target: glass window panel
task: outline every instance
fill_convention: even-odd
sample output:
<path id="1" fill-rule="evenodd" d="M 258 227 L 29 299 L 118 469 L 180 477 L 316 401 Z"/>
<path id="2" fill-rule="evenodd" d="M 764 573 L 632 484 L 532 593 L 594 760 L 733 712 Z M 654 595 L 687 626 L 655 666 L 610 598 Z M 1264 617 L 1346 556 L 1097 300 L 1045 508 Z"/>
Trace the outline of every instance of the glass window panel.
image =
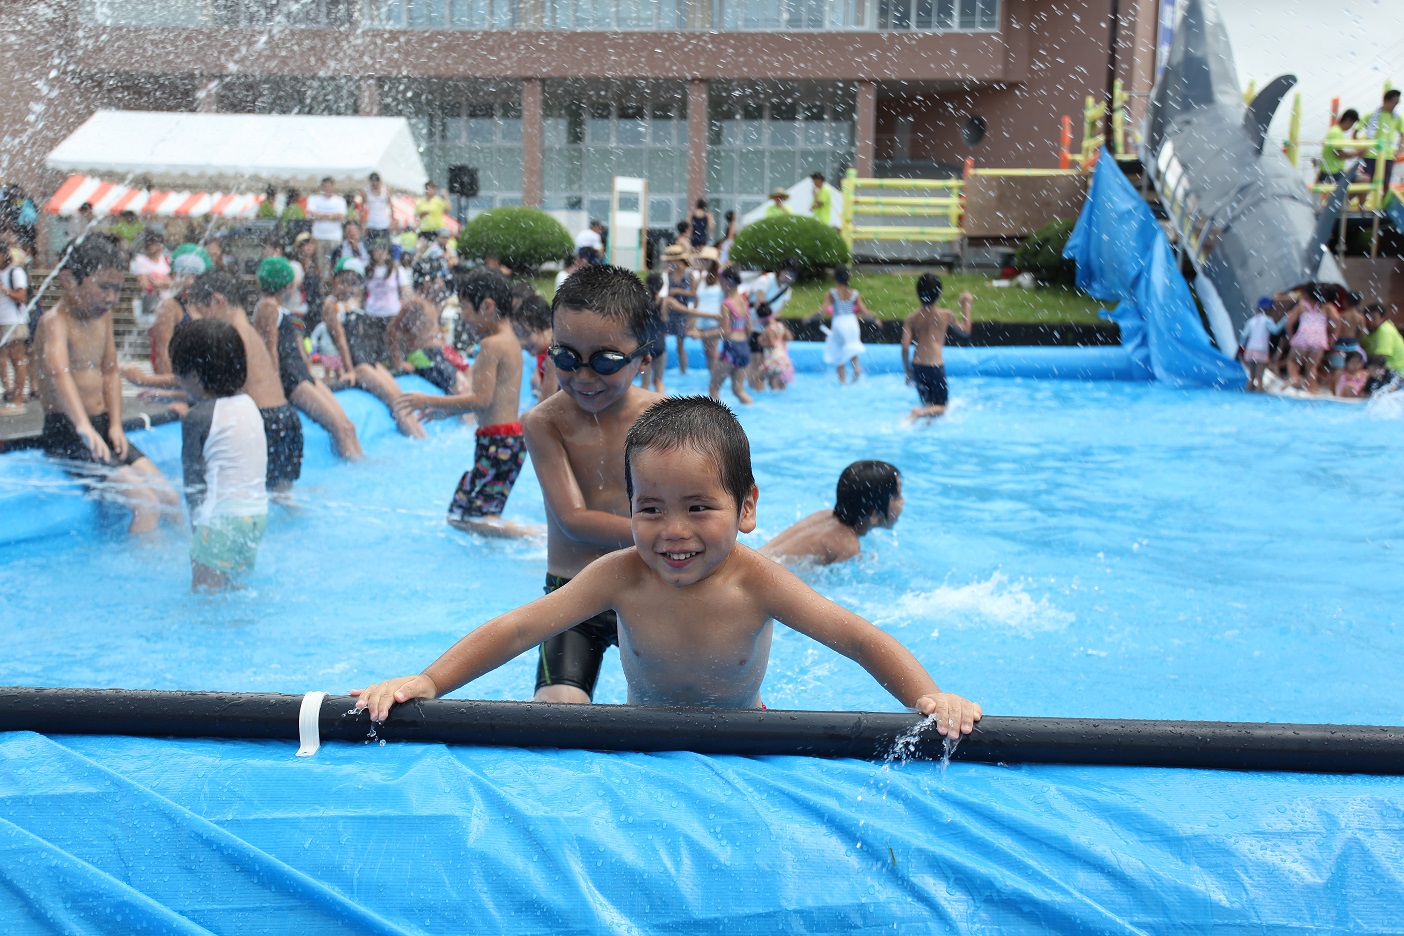
<path id="1" fill-rule="evenodd" d="M 637 148 L 616 150 L 615 163 L 608 175 L 612 176 L 620 176 L 641 177 L 645 176 L 645 151 Z M 612 190 L 612 180 L 609 186 Z"/>
<path id="2" fill-rule="evenodd" d="M 936 0 L 936 12 L 935 16 L 936 28 L 943 29 L 954 29 L 956 25 L 956 0 Z"/>
<path id="3" fill-rule="evenodd" d="M 607 195 L 600 197 L 590 197 L 586 203 L 590 217 L 599 219 L 608 222 L 612 199 L 612 182 L 606 188 Z"/>
<path id="4" fill-rule="evenodd" d="M 650 125 L 650 139 L 653 144 L 662 145 L 669 145 L 673 143 L 673 133 L 674 121 L 667 119 L 659 119 L 656 114 Z"/>
<path id="5" fill-rule="evenodd" d="M 792 147 L 798 144 L 798 135 L 796 131 L 796 122 L 792 120 L 772 120 L 769 124 L 769 138 L 771 146 L 780 147 Z"/>
<path id="6" fill-rule="evenodd" d="M 960 0 L 959 9 L 959 28 L 963 30 L 968 30 L 976 28 L 978 20 L 977 13 L 976 0 Z"/>
<path id="7" fill-rule="evenodd" d="M 998 30 L 998 0 L 980 0 L 979 7 L 979 29 Z"/>
<path id="8" fill-rule="evenodd" d="M 759 119 L 749 119 L 741 121 L 741 144 L 747 146 L 753 146 L 762 144 L 764 139 L 764 121 Z"/>
<path id="9" fill-rule="evenodd" d="M 608 148 L 600 147 L 587 150 L 583 160 L 584 180 L 583 188 L 587 191 L 611 191 L 614 168 L 618 153 Z"/>
<path id="10" fill-rule="evenodd" d="M 565 145 L 567 138 L 567 120 L 563 117 L 548 117 L 543 120 L 543 140 L 546 145 L 551 146 Z"/>
<path id="11" fill-rule="evenodd" d="M 765 150 L 758 148 L 746 148 L 739 151 L 738 166 L 738 183 L 737 187 L 739 191 L 751 193 L 761 193 L 769 191 L 766 183 Z"/>
<path id="12" fill-rule="evenodd" d="M 511 28 L 517 25 L 516 13 L 517 9 L 515 0 L 492 0 L 492 23 L 494 28 L 501 29 Z"/>
<path id="13" fill-rule="evenodd" d="M 838 121 L 830 125 L 832 145 L 836 147 L 846 147 L 853 145 L 853 127 L 852 123 L 845 121 Z"/>
<path id="14" fill-rule="evenodd" d="M 618 145 L 631 146 L 643 146 L 647 140 L 647 122 L 640 117 L 622 116 L 616 126 L 616 137 Z"/>
<path id="15" fill-rule="evenodd" d="M 468 140 L 474 144 L 484 144 L 494 142 L 497 124 L 496 119 L 490 117 L 470 117 L 467 122 L 468 126 Z"/>
<path id="16" fill-rule="evenodd" d="M 497 147 L 495 155 L 495 160 L 500 191 L 509 191 L 520 192 L 523 186 L 522 181 L 523 172 L 522 159 L 522 150 L 518 147 Z"/>
<path id="17" fill-rule="evenodd" d="M 468 142 L 468 120 L 461 117 L 450 117 L 445 119 L 445 140 L 450 143 L 461 144 Z"/>
<path id="18" fill-rule="evenodd" d="M 647 176 L 650 188 L 662 192 L 672 192 L 685 189 L 685 169 L 679 174 L 679 158 L 672 150 L 654 150 L 649 153 Z M 684 182 L 679 184 L 680 177 Z"/>
<path id="19" fill-rule="evenodd" d="M 502 196 L 497 199 L 498 207 L 517 206 L 522 206 L 522 198 L 520 194 L 510 195 Z"/>
<path id="20" fill-rule="evenodd" d="M 674 199 L 665 197 L 656 197 L 650 196 L 648 203 L 648 217 L 647 222 L 650 227 L 662 227 L 680 216 Z"/>
<path id="21" fill-rule="evenodd" d="M 602 118 L 592 116 L 588 122 L 588 130 L 587 139 L 590 144 L 608 144 L 611 139 L 611 121 L 608 117 Z"/>
<path id="22" fill-rule="evenodd" d="M 799 152 L 799 174 L 806 177 L 811 173 L 817 170 L 825 173 L 830 184 L 837 186 L 836 178 L 831 175 L 829 171 L 830 151 L 823 149 L 806 149 Z"/>
<path id="23" fill-rule="evenodd" d="M 730 192 L 736 190 L 736 176 L 737 156 L 735 152 L 721 151 L 712 151 L 708 155 L 707 190 L 711 192 Z"/>
<path id="24" fill-rule="evenodd" d="M 935 9 L 934 0 L 916 0 L 915 19 L 915 28 L 921 30 L 929 30 L 935 28 Z"/>
<path id="25" fill-rule="evenodd" d="M 768 159 L 769 164 L 766 185 L 767 192 L 777 187 L 787 188 L 799 181 L 800 175 L 796 168 L 795 150 L 784 150 L 776 149 L 770 151 Z"/>
<path id="26" fill-rule="evenodd" d="M 499 140 L 505 143 L 515 143 L 520 144 L 522 140 L 522 122 L 520 118 L 499 118 L 498 123 Z"/>

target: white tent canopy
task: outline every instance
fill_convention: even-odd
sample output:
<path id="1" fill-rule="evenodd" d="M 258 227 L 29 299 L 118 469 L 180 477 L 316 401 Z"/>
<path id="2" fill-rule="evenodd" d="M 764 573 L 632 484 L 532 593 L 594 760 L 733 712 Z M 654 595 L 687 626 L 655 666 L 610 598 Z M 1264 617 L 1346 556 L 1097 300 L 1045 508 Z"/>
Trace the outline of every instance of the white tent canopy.
<path id="1" fill-rule="evenodd" d="M 323 177 L 332 176 L 340 189 L 359 188 L 374 170 L 390 188 L 417 192 L 428 179 L 407 121 L 401 117 L 235 114 L 99 110 L 52 151 L 46 160 L 49 168 L 65 172 L 98 175 L 150 187 L 221 189 L 225 191 L 251 190 L 270 184 L 315 190 Z"/>

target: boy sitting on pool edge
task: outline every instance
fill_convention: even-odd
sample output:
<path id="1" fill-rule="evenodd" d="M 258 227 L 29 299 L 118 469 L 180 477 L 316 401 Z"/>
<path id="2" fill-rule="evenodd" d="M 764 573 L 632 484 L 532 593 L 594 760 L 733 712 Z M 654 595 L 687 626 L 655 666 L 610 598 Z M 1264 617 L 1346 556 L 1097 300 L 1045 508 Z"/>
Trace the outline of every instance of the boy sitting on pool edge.
<path id="1" fill-rule="evenodd" d="M 393 703 L 442 695 L 498 667 L 579 620 L 611 610 L 617 613 L 621 661 L 627 678 L 630 705 L 762 708 L 759 692 L 767 665 L 774 619 L 857 661 L 903 704 L 935 719 L 942 736 L 970 733 L 981 716 L 980 705 L 940 690 L 925 669 L 897 640 L 855 614 L 823 598 L 782 567 L 736 541 L 737 534 L 754 530 L 758 492 L 751 472 L 749 442 L 731 410 L 707 397 L 667 399 L 650 407 L 627 434 L 624 459 L 634 545 L 595 560 L 567 584 L 528 605 L 495 618 L 468 634 L 418 676 L 402 677 L 351 692 L 375 721 L 385 720 Z"/>

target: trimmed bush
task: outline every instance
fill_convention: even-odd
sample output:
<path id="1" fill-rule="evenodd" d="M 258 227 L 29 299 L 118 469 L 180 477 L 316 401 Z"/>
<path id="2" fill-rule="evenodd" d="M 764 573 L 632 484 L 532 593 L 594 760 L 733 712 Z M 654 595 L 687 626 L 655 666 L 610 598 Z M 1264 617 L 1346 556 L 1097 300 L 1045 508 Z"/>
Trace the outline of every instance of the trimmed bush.
<path id="1" fill-rule="evenodd" d="M 539 209 L 527 207 L 499 207 L 483 212 L 465 225 L 457 240 L 459 257 L 481 259 L 494 254 L 516 274 L 531 274 L 547 261 L 557 261 L 574 251 L 574 242 L 562 223 Z"/>
<path id="2" fill-rule="evenodd" d="M 743 267 L 774 271 L 786 258 L 795 258 L 803 268 L 801 278 L 814 278 L 823 275 L 828 268 L 851 263 L 851 252 L 838 231 L 813 218 L 801 216 L 778 216 L 760 220 L 746 226 L 738 234 L 729 254 L 731 261 Z"/>
<path id="3" fill-rule="evenodd" d="M 1071 288 L 1075 287 L 1076 267 L 1074 262 L 1063 257 L 1063 252 L 1077 219 L 1069 218 L 1052 222 L 1034 231 L 1024 242 L 1015 254 L 1014 263 L 1020 272 L 1030 272 L 1039 283 Z"/>

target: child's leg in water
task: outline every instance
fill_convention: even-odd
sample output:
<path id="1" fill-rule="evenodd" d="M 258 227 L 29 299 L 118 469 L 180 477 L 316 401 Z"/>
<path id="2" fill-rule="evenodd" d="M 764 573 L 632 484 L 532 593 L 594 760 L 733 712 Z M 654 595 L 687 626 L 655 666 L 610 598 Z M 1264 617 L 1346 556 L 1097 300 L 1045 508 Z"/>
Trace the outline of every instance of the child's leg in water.
<path id="1" fill-rule="evenodd" d="M 395 380 L 384 367 L 378 364 L 363 364 L 357 364 L 355 371 L 361 387 L 371 393 L 391 408 L 399 430 L 404 435 L 415 438 L 424 438 L 426 433 L 417 416 L 408 410 L 397 411 L 394 404 L 403 394 Z"/>
<path id="2" fill-rule="evenodd" d="M 360 445 L 355 427 L 325 383 L 301 381 L 292 392 L 290 402 L 314 421 L 328 430 L 341 457 L 348 460 L 358 460 L 364 458 L 364 452 Z"/>

